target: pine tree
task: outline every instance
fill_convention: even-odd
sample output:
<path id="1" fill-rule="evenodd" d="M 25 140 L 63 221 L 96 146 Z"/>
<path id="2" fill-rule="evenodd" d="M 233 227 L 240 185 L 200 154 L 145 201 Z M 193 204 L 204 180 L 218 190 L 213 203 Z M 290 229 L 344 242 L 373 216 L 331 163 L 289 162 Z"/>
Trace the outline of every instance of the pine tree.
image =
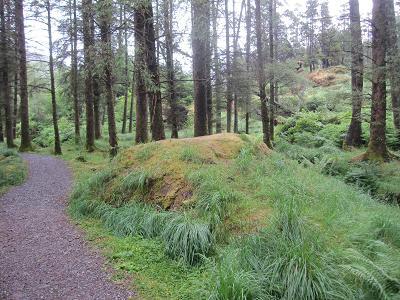
<path id="1" fill-rule="evenodd" d="M 23 4 L 23 0 L 15 0 L 15 17 L 16 29 L 18 40 L 19 73 L 20 89 L 20 107 L 21 129 L 21 141 L 19 150 L 23 152 L 32 150 L 30 135 L 29 130 L 29 107 L 27 79 L 27 62 L 26 57 L 25 36 L 24 21 Z"/>
<path id="2" fill-rule="evenodd" d="M 350 15 L 352 44 L 351 48 L 352 56 L 352 65 L 351 69 L 352 81 L 352 119 L 344 143 L 344 148 L 351 147 L 359 147 L 362 143 L 362 129 L 361 125 L 362 121 L 362 116 L 361 114 L 363 98 L 363 75 L 364 71 L 363 54 L 363 48 L 361 32 L 359 5 L 358 0 L 350 0 Z"/>

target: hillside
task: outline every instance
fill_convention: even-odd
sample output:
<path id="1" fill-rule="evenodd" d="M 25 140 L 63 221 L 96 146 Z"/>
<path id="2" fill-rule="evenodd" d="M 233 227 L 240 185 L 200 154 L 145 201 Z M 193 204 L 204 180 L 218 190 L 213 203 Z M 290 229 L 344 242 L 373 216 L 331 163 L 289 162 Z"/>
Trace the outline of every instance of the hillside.
<path id="1" fill-rule="evenodd" d="M 197 294 L 199 298 L 234 299 L 240 295 L 247 295 L 245 299 L 277 295 L 291 299 L 328 298 L 331 293 L 343 298 L 359 298 L 362 294 L 371 297 L 389 297 L 399 290 L 400 251 L 398 219 L 400 212 L 378 202 L 354 186 L 345 183 L 342 179 L 327 176 L 320 165 L 300 164 L 284 155 L 271 151 L 249 136 L 243 135 L 224 134 L 208 137 L 164 141 L 127 148 L 103 170 L 78 186 L 72 197 L 71 211 L 74 216 L 82 218 L 84 227 L 91 223 L 89 234 L 105 251 L 114 267 L 132 275 L 142 298 L 194 299 Z M 100 226 L 105 226 L 112 236 L 103 232 Z M 192 267 L 182 269 L 182 264 Z M 158 274 L 157 269 L 163 269 L 162 274 Z M 303 278 L 301 283 L 295 278 Z"/>

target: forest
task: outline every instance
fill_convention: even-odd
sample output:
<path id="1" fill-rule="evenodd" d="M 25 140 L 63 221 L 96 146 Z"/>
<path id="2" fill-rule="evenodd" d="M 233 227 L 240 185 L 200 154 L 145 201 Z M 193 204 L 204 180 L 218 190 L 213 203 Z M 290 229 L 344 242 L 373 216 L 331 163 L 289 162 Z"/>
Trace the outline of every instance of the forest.
<path id="1" fill-rule="evenodd" d="M 291 299 L 400 299 L 400 2 L 391 0 L 212 0 L 0 0 L 0 299 L 205 299 L 214 300 Z"/>

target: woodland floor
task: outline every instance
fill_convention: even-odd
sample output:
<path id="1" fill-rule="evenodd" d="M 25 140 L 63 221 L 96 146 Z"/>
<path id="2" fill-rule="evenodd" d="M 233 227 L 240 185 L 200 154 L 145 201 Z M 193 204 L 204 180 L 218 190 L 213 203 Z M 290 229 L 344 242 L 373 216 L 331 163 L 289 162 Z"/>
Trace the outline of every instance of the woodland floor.
<path id="1" fill-rule="evenodd" d="M 66 211 L 68 195 L 71 189 L 72 181 L 71 172 L 63 161 L 52 157 L 27 154 L 22 156 L 29 166 L 29 178 L 23 185 L 14 188 L 0 198 L 0 299 L 126 299 L 134 295 L 121 285 L 117 285 L 111 282 L 109 273 L 104 269 L 104 261 L 98 253 L 85 242 L 83 236 L 75 226 L 70 223 Z"/>

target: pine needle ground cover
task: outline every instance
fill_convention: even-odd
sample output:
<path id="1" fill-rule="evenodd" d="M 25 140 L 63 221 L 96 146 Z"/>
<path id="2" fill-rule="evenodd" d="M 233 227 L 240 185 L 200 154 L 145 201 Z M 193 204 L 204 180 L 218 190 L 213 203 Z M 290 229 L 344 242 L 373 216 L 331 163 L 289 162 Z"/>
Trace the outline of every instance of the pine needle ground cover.
<path id="1" fill-rule="evenodd" d="M 336 177 L 324 174 L 316 164 L 305 165 L 282 154 L 272 153 L 251 137 L 225 134 L 213 137 L 160 142 L 137 146 L 127 149 L 103 168 L 96 170 L 88 180 L 77 185 L 71 199 L 70 213 L 89 233 L 89 237 L 102 249 L 115 269 L 117 280 L 130 280 L 143 299 L 397 299 L 400 288 L 400 212 L 397 206 L 381 203 L 356 186 Z"/>

